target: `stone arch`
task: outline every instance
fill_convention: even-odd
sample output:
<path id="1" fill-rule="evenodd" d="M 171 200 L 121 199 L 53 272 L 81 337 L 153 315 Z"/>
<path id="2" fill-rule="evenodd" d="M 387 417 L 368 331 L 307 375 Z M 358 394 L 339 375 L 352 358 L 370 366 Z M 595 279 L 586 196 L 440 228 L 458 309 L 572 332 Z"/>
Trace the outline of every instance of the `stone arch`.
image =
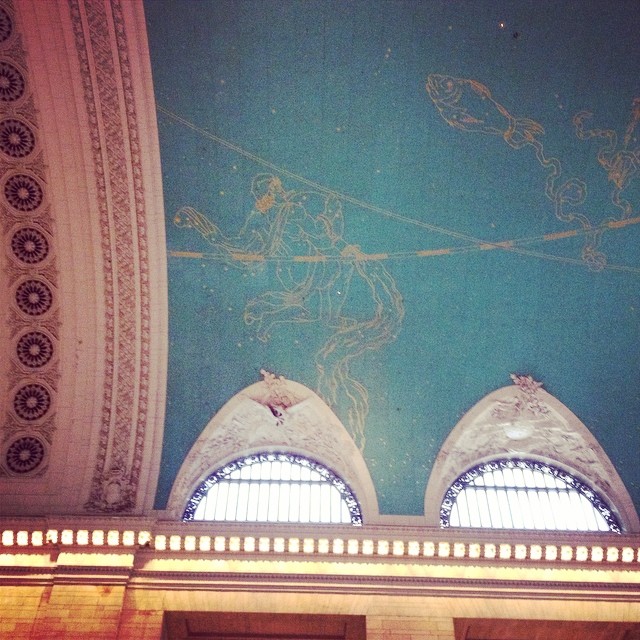
<path id="1" fill-rule="evenodd" d="M 333 412 L 318 395 L 303 385 L 263 371 L 264 380 L 249 386 L 231 398 L 212 418 L 190 450 L 178 473 L 169 497 L 166 513 L 171 519 L 180 519 L 192 494 L 210 473 L 240 456 L 260 452 L 275 452 L 286 451 L 316 460 L 342 478 L 349 486 L 359 502 L 365 523 L 369 524 L 380 519 L 375 489 L 364 458 L 345 428 Z"/>
<path id="2" fill-rule="evenodd" d="M 465 414 L 448 436 L 435 460 L 425 494 L 425 517 L 428 525 L 439 526 L 442 499 L 451 485 L 461 473 L 477 464 L 498 458 L 521 457 L 561 466 L 594 489 L 605 499 L 617 516 L 625 532 L 636 532 L 640 530 L 640 522 L 631 498 L 613 464 L 594 436 L 573 412 L 529 376 L 512 375 L 514 384 L 497 390 L 487 395 Z"/>

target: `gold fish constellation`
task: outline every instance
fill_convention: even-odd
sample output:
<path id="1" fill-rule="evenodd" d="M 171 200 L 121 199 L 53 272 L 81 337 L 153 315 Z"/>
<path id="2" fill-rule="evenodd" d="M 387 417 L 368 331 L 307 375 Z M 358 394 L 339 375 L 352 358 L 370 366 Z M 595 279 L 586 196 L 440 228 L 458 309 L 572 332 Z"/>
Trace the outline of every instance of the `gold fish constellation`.
<path id="1" fill-rule="evenodd" d="M 446 75 L 432 74 L 427 78 L 426 89 L 432 101 L 445 121 L 452 126 L 467 131 L 472 131 L 494 135 L 501 135 L 511 147 L 520 148 L 524 145 L 533 143 L 536 137 L 544 133 L 544 129 L 539 123 L 527 118 L 516 118 L 509 113 L 505 107 L 494 100 L 489 89 L 484 85 L 474 80 L 458 78 Z"/>
<path id="2" fill-rule="evenodd" d="M 587 189 L 585 183 L 575 177 L 557 185 L 562 171 L 560 160 L 554 157 L 546 157 L 543 144 L 538 138 L 544 134 L 543 126 L 531 119 L 514 117 L 505 107 L 494 99 L 489 89 L 478 81 L 433 73 L 427 77 L 426 88 L 427 92 L 442 118 L 451 126 L 464 131 L 500 136 L 514 149 L 520 149 L 526 146 L 532 147 L 539 163 L 548 172 L 545 187 L 545 194 L 554 205 L 556 218 L 564 222 L 577 222 L 581 225 L 585 240 L 581 257 L 592 270 L 601 270 L 606 265 L 606 258 L 598 249 L 601 233 L 591 222 L 586 214 L 575 208 L 586 200 Z"/>

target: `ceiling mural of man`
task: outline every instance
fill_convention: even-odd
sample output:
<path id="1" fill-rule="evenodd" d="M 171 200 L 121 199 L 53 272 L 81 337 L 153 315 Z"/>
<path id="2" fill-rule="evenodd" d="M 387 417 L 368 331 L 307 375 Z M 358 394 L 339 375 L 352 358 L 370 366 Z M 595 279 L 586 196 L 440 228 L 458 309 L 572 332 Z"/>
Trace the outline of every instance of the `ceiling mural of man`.
<path id="1" fill-rule="evenodd" d="M 377 350 L 395 339 L 404 315 L 402 297 L 393 278 L 381 262 L 362 253 L 358 246 L 347 244 L 343 238 L 344 221 L 341 202 L 337 196 L 308 191 L 285 191 L 279 177 L 267 174 L 260 174 L 253 179 L 251 189 L 255 204 L 236 237 L 228 238 L 205 216 L 190 207 L 182 207 L 173 219 L 176 226 L 194 228 L 212 245 L 214 257 L 231 266 L 270 268 L 263 263 L 271 263 L 276 289 L 264 292 L 247 302 L 243 315 L 245 324 L 254 327 L 256 338 L 267 343 L 274 331 L 286 332 L 291 323 L 321 323 L 329 336 L 314 357 L 318 378 L 318 391 L 331 407 L 344 409 L 348 428 L 359 447 L 364 450 L 366 437 L 365 428 L 369 402 L 366 386 L 351 376 L 351 362 L 368 350 Z M 370 314 L 358 317 L 342 311 L 350 295 L 354 276 L 367 286 L 372 300 L 359 300 L 360 307 L 372 306 Z"/>

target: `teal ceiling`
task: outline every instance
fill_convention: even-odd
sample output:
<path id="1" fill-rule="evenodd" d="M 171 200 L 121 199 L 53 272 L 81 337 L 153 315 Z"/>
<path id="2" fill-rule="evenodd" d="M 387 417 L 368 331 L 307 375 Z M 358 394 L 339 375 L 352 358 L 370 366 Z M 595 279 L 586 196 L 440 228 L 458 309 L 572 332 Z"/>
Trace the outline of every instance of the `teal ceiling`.
<path id="1" fill-rule="evenodd" d="M 640 13 L 637 2 L 389 1 L 149 1 L 145 4 L 158 112 L 169 254 L 170 352 L 165 438 L 156 507 L 163 508 L 180 464 L 205 425 L 230 397 L 258 379 L 263 368 L 314 388 L 330 404 L 362 449 L 375 485 L 382 514 L 422 514 L 426 483 L 438 448 L 462 415 L 486 394 L 510 383 L 509 373 L 530 374 L 589 426 L 613 461 L 639 509 L 640 391 L 640 122 Z"/>

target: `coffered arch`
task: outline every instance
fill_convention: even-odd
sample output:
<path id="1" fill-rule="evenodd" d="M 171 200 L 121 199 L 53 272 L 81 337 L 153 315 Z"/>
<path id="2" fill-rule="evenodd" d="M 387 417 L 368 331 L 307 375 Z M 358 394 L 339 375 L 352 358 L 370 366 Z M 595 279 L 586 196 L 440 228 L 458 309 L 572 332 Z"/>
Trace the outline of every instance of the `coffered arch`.
<path id="1" fill-rule="evenodd" d="M 0 313 L 0 346 L 4 386 L 0 395 L 10 418 L 1 426 L 0 445 L 3 513 L 46 512 L 141 513 L 152 506 L 164 418 L 167 342 L 167 296 L 163 206 L 157 130 L 143 7 L 139 2 L 41 2 L 28 0 L 3 4 L 0 56 L 7 81 L 16 85 L 15 101 L 0 104 L 6 137 L 12 146 L 0 159 L 3 218 L 1 267 L 8 277 L 0 276 L 0 297 L 9 313 Z M 41 413 L 20 409 L 24 405 L 43 407 Z M 28 460 L 29 466 L 10 462 L 14 458 Z"/>

